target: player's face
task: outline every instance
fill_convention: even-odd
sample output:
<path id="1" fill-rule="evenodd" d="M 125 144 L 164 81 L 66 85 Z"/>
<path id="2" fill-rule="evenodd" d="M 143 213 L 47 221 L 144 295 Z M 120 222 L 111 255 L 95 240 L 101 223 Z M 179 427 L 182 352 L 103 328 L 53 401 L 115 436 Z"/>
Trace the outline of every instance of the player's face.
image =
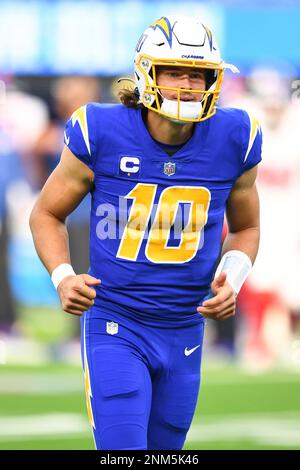
<path id="1" fill-rule="evenodd" d="M 173 67 L 157 67 L 157 85 L 175 88 L 193 90 L 205 90 L 205 72 L 197 68 L 187 67 Z M 200 93 L 193 93 L 188 91 L 180 92 L 180 101 L 201 101 L 204 95 Z M 177 100 L 177 91 L 173 90 L 159 89 L 162 96 L 170 100 Z"/>

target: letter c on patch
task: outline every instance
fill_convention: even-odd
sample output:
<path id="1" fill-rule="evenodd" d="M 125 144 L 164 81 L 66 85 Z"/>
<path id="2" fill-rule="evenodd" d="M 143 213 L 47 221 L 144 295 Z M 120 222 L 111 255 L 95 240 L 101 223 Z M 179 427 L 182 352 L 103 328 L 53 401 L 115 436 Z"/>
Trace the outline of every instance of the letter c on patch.
<path id="1" fill-rule="evenodd" d="M 140 165 L 140 161 L 139 158 L 135 157 L 129 157 L 125 156 L 121 158 L 120 163 L 120 170 L 125 173 L 137 173 L 139 170 Z"/>

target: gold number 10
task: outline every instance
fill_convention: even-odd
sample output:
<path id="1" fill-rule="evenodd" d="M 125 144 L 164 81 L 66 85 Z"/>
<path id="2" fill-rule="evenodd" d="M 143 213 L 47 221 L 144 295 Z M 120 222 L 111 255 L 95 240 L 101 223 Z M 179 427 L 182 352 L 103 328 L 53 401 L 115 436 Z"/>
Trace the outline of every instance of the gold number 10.
<path id="1" fill-rule="evenodd" d="M 160 196 L 156 213 L 149 233 L 145 251 L 146 257 L 151 261 L 155 263 L 184 263 L 191 260 L 196 254 L 199 244 L 202 229 L 205 225 L 207 221 L 207 217 L 210 201 L 210 192 L 207 188 L 191 186 L 171 186 L 162 191 Z M 136 260 L 146 231 L 152 210 L 155 196 L 157 189 L 157 184 L 148 184 L 138 183 L 124 198 L 134 200 L 129 214 L 129 218 L 123 233 L 117 255 L 117 257 L 134 261 Z M 171 228 L 174 224 L 180 202 L 190 204 L 189 219 L 186 225 L 181 232 L 181 237 L 179 245 L 168 247 L 167 244 L 169 239 Z"/>

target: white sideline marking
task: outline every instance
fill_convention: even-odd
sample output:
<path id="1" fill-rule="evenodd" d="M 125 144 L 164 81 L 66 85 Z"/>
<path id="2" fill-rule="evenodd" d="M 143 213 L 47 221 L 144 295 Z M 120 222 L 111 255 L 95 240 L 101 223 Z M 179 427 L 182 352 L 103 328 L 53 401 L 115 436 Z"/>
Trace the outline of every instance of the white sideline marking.
<path id="1" fill-rule="evenodd" d="M 41 395 L 46 394 L 53 395 L 74 392 L 84 392 L 84 388 L 83 375 L 79 369 L 78 374 L 40 374 L 39 375 L 32 373 L 27 374 L 23 373 L 16 374 L 4 373 L 0 373 L 0 393 L 27 394 L 34 394 Z"/>
<path id="2" fill-rule="evenodd" d="M 188 434 L 187 441 L 194 442 L 224 441 L 235 442 L 246 440 L 265 445 L 290 446 L 300 446 L 300 415 L 299 411 L 259 414 L 231 415 L 201 424 L 194 424 Z M 19 440 L 23 441 L 30 440 L 34 438 L 45 439 L 81 438 L 85 435 L 90 435 L 91 433 L 87 418 L 81 414 L 71 413 L 56 413 L 25 416 L 12 416 L 0 417 L 0 442 Z M 211 419 L 210 417 L 204 416 L 203 420 Z"/>
<path id="3" fill-rule="evenodd" d="M 223 441 L 227 441 L 231 442 L 244 440 L 248 440 L 267 445 L 300 446 L 300 411 L 290 412 L 262 414 L 227 416 L 220 419 L 215 419 L 211 422 L 200 424 L 194 424 L 190 430 L 187 437 L 187 441 L 194 442 Z"/>
<path id="4" fill-rule="evenodd" d="M 33 437 L 43 438 L 45 436 L 52 436 L 62 438 L 66 433 L 67 437 L 78 434 L 85 434 L 89 432 L 88 420 L 83 415 L 72 413 L 57 413 L 55 414 L 29 415 L 25 416 L 8 416 L 0 417 L 0 441 L 9 441 L 17 439 L 26 440 L 30 439 Z"/>

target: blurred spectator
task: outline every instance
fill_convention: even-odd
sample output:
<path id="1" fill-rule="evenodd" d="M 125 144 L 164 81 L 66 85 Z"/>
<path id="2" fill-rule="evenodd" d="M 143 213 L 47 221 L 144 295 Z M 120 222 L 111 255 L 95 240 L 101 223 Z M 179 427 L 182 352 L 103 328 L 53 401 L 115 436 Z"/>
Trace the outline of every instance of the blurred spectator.
<path id="1" fill-rule="evenodd" d="M 47 127 L 38 140 L 34 148 L 35 162 L 37 170 L 37 184 L 40 189 L 58 163 L 63 146 L 63 137 L 64 127 L 66 122 L 77 108 L 89 102 L 99 101 L 100 95 L 100 87 L 99 82 L 96 78 L 80 76 L 69 76 L 57 79 L 54 84 L 52 91 L 53 101 L 52 105 L 53 117 L 50 121 Z M 87 272 L 89 265 L 89 256 L 88 252 L 89 240 L 89 225 L 90 203 L 90 197 L 88 194 L 75 211 L 68 217 L 68 226 L 70 249 L 72 263 L 76 272 L 80 273 Z"/>
<path id="2" fill-rule="evenodd" d="M 16 89 L 16 85 L 11 81 L 0 107 L 0 270 L 0 328 L 9 332 L 17 317 L 15 302 L 24 305 L 55 305 L 57 299 L 49 277 L 37 257 L 33 245 L 28 225 L 28 216 L 37 194 L 54 168 L 58 164 L 63 144 L 63 133 L 65 122 L 78 107 L 90 101 L 99 100 L 99 85 L 97 79 L 86 77 L 65 77 L 55 81 L 52 91 L 53 95 L 53 102 L 51 111 L 42 99 Z M 89 225 L 89 198 L 87 197 L 69 219 L 70 249 L 74 266 L 78 272 L 86 272 L 89 266 L 88 251 Z"/>
<path id="3" fill-rule="evenodd" d="M 299 137 L 300 103 L 290 99 L 291 86 L 290 81 L 275 70 L 259 69 L 248 78 L 251 100 L 241 98 L 239 107 L 244 107 L 244 103 L 248 101 L 247 109 L 256 115 L 262 126 L 263 132 L 263 162 L 260 168 L 257 183 L 260 196 L 261 214 L 261 239 L 259 253 L 253 271 L 239 297 L 239 303 L 245 313 L 247 337 L 245 358 L 247 363 L 256 367 L 267 367 L 279 360 L 289 360 L 288 354 L 291 342 L 291 313 L 300 312 L 300 219 L 298 213 L 298 205 L 300 198 L 300 142 Z M 239 105 L 236 99 L 234 105 Z"/>
<path id="4" fill-rule="evenodd" d="M 12 294 L 9 280 L 8 257 L 8 230 L 6 200 L 6 196 L 9 186 L 16 177 L 17 179 L 21 172 L 21 166 L 18 156 L 13 148 L 11 141 L 0 125 L 0 127 L 0 207 L 0 330 L 7 332 L 9 332 L 16 318 L 16 308 Z"/>
<path id="5" fill-rule="evenodd" d="M 29 281 L 33 278 L 34 264 L 38 262 L 37 270 L 38 274 L 37 278 L 43 278 L 43 268 L 38 260 L 33 246 L 32 239 L 29 235 L 28 217 L 36 196 L 36 171 L 31 149 L 48 122 L 48 109 L 43 100 L 18 89 L 12 77 L 7 85 L 5 97 L 0 106 L 1 152 L 1 169 L 0 180 L 1 192 L 0 197 L 2 210 L 3 228 L 1 241 L 2 245 L 2 251 L 3 281 L 0 285 L 5 292 L 6 301 L 0 306 L 6 311 L 13 311 L 10 315 L 10 326 L 16 319 L 16 311 L 14 307 L 7 309 L 8 298 L 11 305 L 11 292 L 16 304 L 22 304 L 27 297 L 32 298 L 38 290 L 31 287 Z"/>
<path id="6" fill-rule="evenodd" d="M 21 157 L 23 161 L 18 164 L 23 166 L 24 176 L 33 188 L 36 181 L 36 171 L 35 164 L 32 158 L 31 150 L 41 133 L 46 128 L 48 121 L 48 112 L 46 104 L 39 98 L 17 89 L 12 81 L 8 87 L 4 102 L 0 107 L 0 126 L 10 137 L 13 146 Z"/>

